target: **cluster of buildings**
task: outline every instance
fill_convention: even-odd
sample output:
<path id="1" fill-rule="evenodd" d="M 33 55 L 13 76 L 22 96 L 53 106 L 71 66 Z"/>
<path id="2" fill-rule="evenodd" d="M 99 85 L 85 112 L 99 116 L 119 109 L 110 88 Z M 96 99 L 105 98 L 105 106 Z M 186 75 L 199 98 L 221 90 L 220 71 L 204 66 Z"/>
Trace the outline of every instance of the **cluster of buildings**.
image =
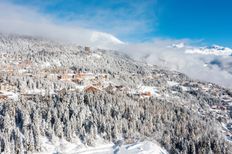
<path id="1" fill-rule="evenodd" d="M 50 67 L 49 63 L 45 68 L 43 65 L 38 66 L 31 61 L 32 60 L 23 59 L 22 55 L 12 54 L 0 54 L 2 61 L 0 64 L 0 78 L 2 74 L 6 74 L 10 77 L 14 77 L 14 76 L 19 78 L 23 77 L 27 77 L 40 80 L 40 79 L 47 80 L 51 83 L 66 83 L 60 85 L 72 85 L 72 89 L 67 90 L 75 90 L 81 92 L 91 93 L 95 93 L 103 91 L 113 94 L 117 92 L 139 96 L 142 98 L 154 96 L 158 96 L 158 92 L 157 88 L 141 85 L 136 88 L 133 88 L 127 85 L 117 84 L 121 82 L 114 83 L 115 80 L 120 80 L 120 77 L 113 77 L 109 74 L 75 71 L 72 70 L 72 69 L 60 67 Z M 57 89 L 47 88 L 43 87 L 40 89 L 35 89 L 27 86 L 20 89 L 14 85 L 4 81 L 0 81 L 0 101 L 8 99 L 17 98 L 16 96 L 31 97 L 35 95 L 43 95 L 49 91 L 55 92 L 55 93 L 67 88 L 66 86 L 62 86 Z M 87 54 L 92 54 L 90 47 L 85 47 L 83 51 Z"/>
<path id="2" fill-rule="evenodd" d="M 0 100 L 5 100 L 10 98 L 16 100 L 17 98 L 17 93 L 16 95 L 17 88 L 16 86 L 8 83 L 0 83 Z"/>
<path id="3" fill-rule="evenodd" d="M 58 80 L 67 82 L 71 82 L 76 84 L 76 88 L 80 91 L 83 91 L 89 93 L 94 93 L 102 91 L 105 91 L 109 93 L 122 92 L 128 94 L 138 95 L 142 97 L 149 97 L 153 96 L 158 95 L 158 90 L 154 87 L 149 86 L 145 86 L 141 85 L 136 88 L 131 88 L 125 85 L 118 85 L 111 81 L 112 77 L 110 75 L 106 74 L 96 74 L 89 72 L 79 72 L 77 73 L 67 73 L 60 75 L 57 74 L 56 76 Z M 53 75 L 52 75 L 53 77 L 55 76 Z"/>
<path id="4" fill-rule="evenodd" d="M 55 70 L 49 70 L 49 69 L 38 71 L 32 71 L 33 68 L 31 63 L 28 61 L 20 64 L 20 69 L 11 69 L 10 71 L 6 69 L 2 69 L 1 71 L 7 71 L 8 75 L 12 76 L 16 75 L 33 77 L 42 78 L 48 80 L 52 82 L 60 82 L 70 84 L 76 88 L 70 90 L 76 90 L 80 92 L 91 93 L 95 93 L 103 91 L 113 94 L 116 92 L 121 92 L 126 94 L 130 94 L 142 97 L 141 98 L 154 96 L 158 96 L 158 90 L 154 87 L 147 86 L 141 85 L 136 88 L 132 88 L 128 86 L 114 83 L 113 81 L 114 78 L 108 74 L 101 73 L 83 72 L 79 71 L 77 72 L 69 69 L 59 68 Z M 12 98 L 16 99 L 16 95 L 20 95 L 26 97 L 31 97 L 35 95 L 41 95 L 45 94 L 45 89 L 34 89 L 24 88 L 19 91 L 17 86 L 4 82 L 0 82 L 0 100 L 12 99 Z M 58 91 L 67 88 L 65 87 L 61 89 L 53 89 L 53 92 L 60 92 Z"/>
<path id="5" fill-rule="evenodd" d="M 204 83 L 200 83 L 196 81 L 188 82 L 184 82 L 180 84 L 180 83 L 172 81 L 167 81 L 167 85 L 170 86 L 173 91 L 172 92 L 172 93 L 177 91 L 181 89 L 183 91 L 191 92 L 192 91 L 196 91 L 209 94 L 215 97 L 219 98 L 219 102 L 216 101 L 209 106 L 210 108 L 209 112 L 206 110 L 201 110 L 199 111 L 201 115 L 205 115 L 210 114 L 216 118 L 223 126 L 224 133 L 227 139 L 231 141 L 232 141 L 232 121 L 230 120 L 232 117 L 232 95 L 227 92 L 226 92 L 220 88 L 217 88 L 216 85 Z"/>

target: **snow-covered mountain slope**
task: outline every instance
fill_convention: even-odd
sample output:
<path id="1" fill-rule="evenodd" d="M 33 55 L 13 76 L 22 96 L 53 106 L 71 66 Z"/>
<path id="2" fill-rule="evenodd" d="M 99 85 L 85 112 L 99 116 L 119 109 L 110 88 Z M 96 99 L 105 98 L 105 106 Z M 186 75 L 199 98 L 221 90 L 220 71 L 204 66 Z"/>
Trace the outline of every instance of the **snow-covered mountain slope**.
<path id="1" fill-rule="evenodd" d="M 0 152 L 11 153 L 54 152 L 58 153 L 101 152 L 114 153 L 121 152 L 132 153 L 159 152 L 164 149 L 171 153 L 205 153 L 230 154 L 232 150 L 231 142 L 232 138 L 231 123 L 232 93 L 231 89 L 227 89 L 211 83 L 194 80 L 183 74 L 175 71 L 171 71 L 133 59 L 125 54 L 110 50 L 87 48 L 73 44 L 60 43 L 42 39 L 12 35 L 12 36 L 0 36 Z M 147 141 L 158 141 L 153 143 Z"/>
<path id="2" fill-rule="evenodd" d="M 168 154 L 168 152 L 160 146 L 157 142 L 145 141 L 138 142 L 131 144 L 126 144 L 116 145 L 112 143 L 106 143 L 104 140 L 99 138 L 96 142 L 94 146 L 89 146 L 85 145 L 78 139 L 71 143 L 63 139 L 55 138 L 57 139 L 52 142 L 50 142 L 48 138 L 43 137 L 41 140 L 42 148 L 41 146 L 43 152 L 35 152 L 32 154 L 52 154 L 56 153 L 69 154 L 115 154 Z"/>

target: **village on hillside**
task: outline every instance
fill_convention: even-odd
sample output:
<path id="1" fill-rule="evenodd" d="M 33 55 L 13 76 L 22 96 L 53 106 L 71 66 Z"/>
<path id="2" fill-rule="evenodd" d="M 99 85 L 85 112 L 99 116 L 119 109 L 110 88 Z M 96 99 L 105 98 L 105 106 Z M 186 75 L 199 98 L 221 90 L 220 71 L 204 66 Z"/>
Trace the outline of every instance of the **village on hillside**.
<path id="1" fill-rule="evenodd" d="M 158 91 L 155 87 L 140 85 L 136 88 L 132 89 L 131 87 L 124 85 L 113 83 L 115 82 L 111 81 L 118 77 L 112 77 L 112 75 L 104 73 L 94 73 L 85 71 L 77 70 L 73 70 L 69 68 L 61 67 L 44 67 L 38 68 L 38 66 L 33 64 L 33 62 L 29 60 L 23 60 L 23 61 L 19 58 L 8 62 L 7 64 L 0 64 L 0 100 L 12 99 L 16 101 L 19 96 L 28 97 L 26 98 L 32 97 L 36 95 L 44 95 L 47 93 L 58 93 L 63 90 L 82 92 L 89 93 L 95 93 L 103 91 L 110 93 L 121 92 L 126 94 L 130 94 L 139 96 L 142 98 L 154 96 L 158 95 Z M 56 83 L 62 83 L 68 85 L 68 86 L 45 89 L 40 88 L 39 90 L 36 86 L 25 86 L 21 88 L 15 84 L 5 82 L 2 78 L 3 74 L 4 75 L 10 78 L 22 78 L 41 79 L 50 81 Z M 1 57 L 2 61 L 6 61 L 7 58 L 9 58 L 8 55 L 2 54 Z M 90 48 L 85 46 L 85 51 L 90 55 Z M 66 88 L 70 86 L 72 88 Z"/>
<path id="2" fill-rule="evenodd" d="M 113 75 L 109 73 L 105 73 L 93 72 L 83 69 L 71 68 L 59 66 L 53 66 L 47 65 L 39 66 L 29 59 L 24 59 L 19 55 L 15 55 L 11 57 L 7 54 L 2 53 L 0 56 L 1 61 L 0 70 L 0 102 L 3 101 L 10 100 L 17 101 L 20 97 L 28 100 L 32 99 L 36 96 L 42 96 L 62 93 L 64 91 L 69 91 L 81 93 L 90 93 L 94 94 L 100 92 L 104 92 L 112 94 L 119 93 L 125 94 L 129 96 L 134 96 L 141 99 L 152 97 L 156 97 L 161 99 L 165 99 L 178 97 L 178 93 L 187 93 L 194 94 L 195 91 L 200 91 L 204 93 L 210 93 L 221 99 L 219 103 L 210 105 L 210 113 L 200 110 L 198 112 L 203 115 L 210 114 L 221 122 L 225 132 L 224 133 L 229 140 L 232 140 L 232 121 L 228 121 L 232 115 L 232 97 L 226 93 L 222 93 L 211 89 L 210 86 L 215 86 L 212 84 L 201 84 L 197 81 L 187 82 L 185 81 L 181 82 L 171 81 L 163 82 L 162 79 L 166 76 L 161 72 L 154 75 L 144 75 L 138 85 L 133 87 L 129 85 L 120 83 L 121 75 Z M 89 47 L 84 48 L 85 53 L 96 58 L 100 58 L 99 54 L 93 53 Z M 158 81 L 157 86 L 144 84 L 151 81 Z M 23 81 L 24 85 L 18 83 L 18 79 Z M 220 94 L 220 97 L 215 95 Z M 44 84 L 48 82 L 48 85 Z M 10 81 L 14 80 L 14 82 Z"/>
<path id="3" fill-rule="evenodd" d="M 150 64 L 138 59 L 136 60 L 129 56 L 125 53 L 116 51 L 56 42 L 52 42 L 42 39 L 8 37 L 2 39 L 0 47 L 0 101 L 2 113 L 0 123 L 3 122 L 4 128 L 2 131 L 4 135 L 0 140 L 0 145 L 8 144 L 8 147 L 17 147 L 20 142 L 25 141 L 25 147 L 29 150 L 28 143 L 31 143 L 36 150 L 39 145 L 40 135 L 46 138 L 46 142 L 49 141 L 53 142 L 53 135 L 60 140 L 63 136 L 71 143 L 76 136 L 85 144 L 93 145 L 92 139 L 94 139 L 96 132 L 100 132 L 100 136 L 107 141 L 118 142 L 121 138 L 121 132 L 126 134 L 122 137 L 128 138 L 127 143 L 131 142 L 131 139 L 137 141 L 137 130 L 139 136 L 146 137 L 146 133 L 153 134 L 156 132 L 158 139 L 167 141 L 170 145 L 175 139 L 174 146 L 182 144 L 183 138 L 191 138 L 191 144 L 185 145 L 191 148 L 193 144 L 206 144 L 209 140 L 213 143 L 209 146 L 220 143 L 228 143 L 232 142 L 232 90 L 220 86 L 216 84 L 192 79 L 186 75 L 177 71 L 169 70 L 162 67 Z M 11 139 L 12 134 L 17 136 L 16 140 L 5 140 L 5 138 Z M 199 142 L 199 133 L 202 137 L 203 142 Z M 215 141 L 222 138 L 226 142 Z M 182 136 L 180 140 L 176 140 L 178 135 Z M 216 138 L 217 134 L 220 134 L 220 138 Z M 206 130 L 207 135 L 201 130 Z M 116 125 L 111 125 L 114 121 Z M 135 131 L 130 132 L 131 128 Z M 71 138 L 74 131 L 75 135 Z"/>

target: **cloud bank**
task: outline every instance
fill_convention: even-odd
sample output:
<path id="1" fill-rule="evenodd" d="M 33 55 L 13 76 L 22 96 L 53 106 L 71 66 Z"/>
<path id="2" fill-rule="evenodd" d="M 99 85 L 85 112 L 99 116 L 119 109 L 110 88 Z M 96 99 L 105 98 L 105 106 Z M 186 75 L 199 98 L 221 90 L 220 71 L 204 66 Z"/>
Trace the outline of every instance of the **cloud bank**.
<path id="1" fill-rule="evenodd" d="M 63 41 L 85 45 L 105 48 L 109 48 L 111 45 L 118 44 L 124 43 L 118 39 L 110 34 L 79 27 L 80 26 L 67 24 L 56 22 L 52 16 L 45 15 L 40 13 L 36 10 L 32 10 L 31 8 L 20 6 L 4 2 L 0 2 L 0 31 L 4 33 L 14 33 L 18 34 L 36 36 L 43 37 L 56 40 Z"/>
<path id="2" fill-rule="evenodd" d="M 142 43 L 135 44 L 123 45 L 124 47 L 119 50 L 121 50 L 137 59 L 145 61 L 150 64 L 154 64 L 162 67 L 168 69 L 178 71 L 184 73 L 193 79 L 197 79 L 208 82 L 212 82 L 228 88 L 232 88 L 232 57 L 227 55 L 226 56 L 222 55 L 192 54 L 186 54 L 186 50 L 190 48 L 197 49 L 201 47 L 195 47 L 191 46 L 191 41 L 187 40 L 165 40 L 157 39 L 152 42 Z M 185 47 L 182 45 L 185 44 Z"/>

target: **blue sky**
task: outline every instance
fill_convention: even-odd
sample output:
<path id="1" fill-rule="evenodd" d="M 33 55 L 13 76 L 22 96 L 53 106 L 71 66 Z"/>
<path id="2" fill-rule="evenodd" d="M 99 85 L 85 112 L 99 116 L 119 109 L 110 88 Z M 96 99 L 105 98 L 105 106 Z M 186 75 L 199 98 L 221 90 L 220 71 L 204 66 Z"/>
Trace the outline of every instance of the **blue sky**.
<path id="1" fill-rule="evenodd" d="M 142 42 L 151 40 L 156 38 L 175 39 L 188 39 L 202 42 L 206 44 L 217 44 L 232 47 L 232 1 L 228 0 L 168 0 L 49 0 L 45 1 L 41 0 L 10 0 L 12 3 L 37 9 L 41 13 L 54 18 L 57 23 L 76 25 L 83 27 L 110 33 L 115 35 L 120 39 L 127 42 Z"/>
<path id="2" fill-rule="evenodd" d="M 203 39 L 206 43 L 215 44 L 213 43 L 220 44 L 231 46 L 232 42 L 232 0 L 187 0 L 189 1 L 183 0 L 164 0 L 160 3 L 162 10 L 158 18 L 159 20 L 159 24 L 157 34 L 163 36 L 175 38 Z"/>

